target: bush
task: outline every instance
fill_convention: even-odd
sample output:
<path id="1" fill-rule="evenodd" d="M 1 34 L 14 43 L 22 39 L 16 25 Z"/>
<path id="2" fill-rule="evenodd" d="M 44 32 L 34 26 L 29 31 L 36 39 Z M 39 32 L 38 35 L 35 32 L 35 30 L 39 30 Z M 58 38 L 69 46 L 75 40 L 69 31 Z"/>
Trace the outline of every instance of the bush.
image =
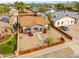
<path id="1" fill-rule="evenodd" d="M 49 44 L 54 40 L 51 38 L 47 38 L 47 39 L 43 41 L 48 44 Z"/>

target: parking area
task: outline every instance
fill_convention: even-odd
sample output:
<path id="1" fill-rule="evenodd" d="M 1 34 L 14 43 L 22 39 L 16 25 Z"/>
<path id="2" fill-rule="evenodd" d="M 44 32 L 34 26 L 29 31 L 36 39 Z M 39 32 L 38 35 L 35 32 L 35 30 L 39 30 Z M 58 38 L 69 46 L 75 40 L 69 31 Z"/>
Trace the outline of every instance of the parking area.
<path id="1" fill-rule="evenodd" d="M 75 24 L 67 26 L 69 29 L 68 31 L 64 31 L 71 36 L 72 36 L 73 39 L 79 39 L 79 24 Z"/>

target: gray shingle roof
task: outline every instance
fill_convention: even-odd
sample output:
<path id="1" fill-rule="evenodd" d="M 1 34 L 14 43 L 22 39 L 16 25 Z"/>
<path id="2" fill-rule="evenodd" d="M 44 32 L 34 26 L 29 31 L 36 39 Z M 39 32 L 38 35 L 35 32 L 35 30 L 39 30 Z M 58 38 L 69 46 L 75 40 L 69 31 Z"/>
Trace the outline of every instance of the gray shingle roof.
<path id="1" fill-rule="evenodd" d="M 56 21 L 68 15 L 70 17 L 77 19 L 79 19 L 79 17 L 78 12 L 73 12 L 67 11 L 63 12 L 65 11 L 61 11 L 53 13 L 52 14 L 52 20 Z M 56 17 L 54 17 L 55 14 Z"/>

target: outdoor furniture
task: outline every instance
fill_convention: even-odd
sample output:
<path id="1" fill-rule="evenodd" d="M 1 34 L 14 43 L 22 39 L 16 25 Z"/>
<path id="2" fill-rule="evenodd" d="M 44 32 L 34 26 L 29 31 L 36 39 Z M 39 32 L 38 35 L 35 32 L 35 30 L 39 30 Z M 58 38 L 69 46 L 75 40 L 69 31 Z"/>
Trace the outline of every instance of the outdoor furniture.
<path id="1" fill-rule="evenodd" d="M 33 33 L 31 32 L 26 33 L 30 36 L 33 36 Z"/>

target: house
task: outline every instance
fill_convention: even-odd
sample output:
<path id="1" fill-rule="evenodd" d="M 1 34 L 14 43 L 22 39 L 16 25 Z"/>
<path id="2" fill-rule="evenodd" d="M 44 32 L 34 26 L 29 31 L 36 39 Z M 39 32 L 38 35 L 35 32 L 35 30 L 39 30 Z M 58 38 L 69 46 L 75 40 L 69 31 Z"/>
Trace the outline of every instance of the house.
<path id="1" fill-rule="evenodd" d="M 10 12 L 9 10 L 9 15 L 11 16 L 15 16 L 16 15 L 17 16 L 18 15 L 18 11 L 14 8 L 11 8 Z"/>
<path id="2" fill-rule="evenodd" d="M 46 13 L 46 14 L 50 13 L 51 14 L 55 13 L 55 10 L 51 9 L 52 10 L 48 10 Z"/>
<path id="3" fill-rule="evenodd" d="M 9 23 L 3 22 L 0 21 L 0 27 L 8 28 L 12 28 L 12 27 Z"/>
<path id="4" fill-rule="evenodd" d="M 40 33 L 44 31 L 42 30 L 48 29 L 48 27 L 50 23 L 48 20 L 40 16 L 21 16 L 23 17 L 19 17 L 19 20 L 20 26 L 24 33 L 30 32 L 35 33 L 36 32 L 40 32 Z"/>
<path id="5" fill-rule="evenodd" d="M 52 19 L 53 25 L 58 27 L 61 26 L 65 26 L 74 24 L 78 24 L 79 20 L 79 17 L 78 12 L 74 12 L 66 11 L 58 11 L 60 12 L 56 12 L 52 13 Z"/>

